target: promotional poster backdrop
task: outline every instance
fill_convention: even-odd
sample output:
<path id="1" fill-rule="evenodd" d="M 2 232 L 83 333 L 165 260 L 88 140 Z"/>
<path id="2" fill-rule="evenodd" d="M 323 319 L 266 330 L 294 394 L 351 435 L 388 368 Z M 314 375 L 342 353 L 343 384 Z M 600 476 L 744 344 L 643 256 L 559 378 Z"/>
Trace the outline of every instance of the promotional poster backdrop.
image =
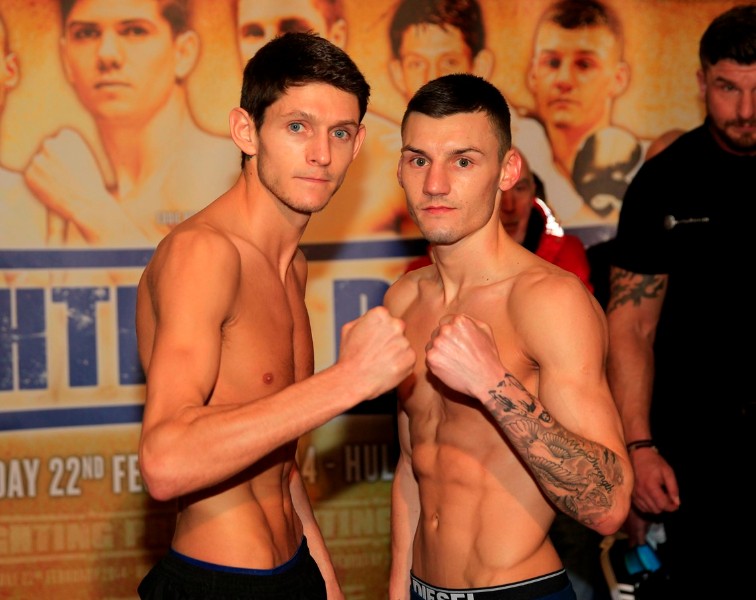
<path id="1" fill-rule="evenodd" d="M 145 491 L 138 471 L 137 450 L 145 383 L 137 358 L 133 326 L 136 283 L 157 242 L 176 224 L 226 190 L 239 175 L 239 152 L 227 136 L 228 112 L 238 104 L 244 58 L 238 43 L 234 0 L 193 0 L 189 5 L 197 43 L 179 54 L 158 46 L 121 57 L 123 77 L 133 82 L 127 93 L 103 107 L 88 89 L 100 59 L 83 44 L 71 44 L 64 62 L 57 0 L 0 0 L 2 62 L 0 84 L 0 598 L 135 599 L 138 582 L 171 541 L 174 504 L 153 502 Z M 623 28 L 624 83 L 605 102 L 606 122 L 578 148 L 571 171 L 557 164 L 558 144 L 549 137 L 548 117 L 539 114 L 538 94 L 546 94 L 546 80 L 529 76 L 539 15 L 550 4 L 543 0 L 481 0 L 486 56 L 480 71 L 503 91 L 513 110 L 513 139 L 545 182 L 547 198 L 568 230 L 579 234 L 587 246 L 612 238 L 624 187 L 638 168 L 649 142 L 670 129 L 692 129 L 704 118 L 696 80 L 698 39 L 712 18 L 737 3 L 720 1 L 609 0 Z M 398 124 L 410 91 L 397 84 L 399 62 L 392 64 L 389 28 L 398 2 L 344 0 L 338 40 L 365 73 L 372 87 L 365 145 L 331 204 L 311 221 L 302 246 L 310 262 L 307 298 L 315 343 L 316 371 L 331 365 L 337 357 L 340 326 L 377 304 L 411 259 L 425 251 L 425 243 L 408 220 L 395 174 L 400 144 Z M 348 599 L 355 600 L 386 598 L 389 561 L 390 489 L 395 458 L 394 399 L 389 395 L 361 405 L 302 438 L 298 461 Z M 256 10 L 307 15 L 314 9 L 308 0 L 255 0 Z M 80 0 L 88 6 L 143 6 L 152 0 Z M 44 203 L 67 207 L 70 220 L 51 216 Z M 596 46 L 612 42 L 595 37 Z"/>

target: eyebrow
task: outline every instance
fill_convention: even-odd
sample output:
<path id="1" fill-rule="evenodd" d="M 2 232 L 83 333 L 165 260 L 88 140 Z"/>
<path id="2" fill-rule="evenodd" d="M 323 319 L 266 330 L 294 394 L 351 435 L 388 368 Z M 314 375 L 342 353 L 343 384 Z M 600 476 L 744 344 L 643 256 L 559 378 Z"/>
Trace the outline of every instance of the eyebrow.
<path id="1" fill-rule="evenodd" d="M 717 75 L 714 79 L 712 83 L 715 84 L 725 84 L 733 87 L 739 90 L 744 89 L 737 83 L 733 80 L 725 76 L 721 75 Z"/>
<path id="2" fill-rule="evenodd" d="M 447 156 L 456 156 L 470 153 L 474 153 L 483 154 L 483 151 L 476 147 L 471 146 L 463 148 L 456 149 L 448 153 L 447 152 Z M 409 144 L 402 146 L 401 152 L 407 151 L 419 154 L 426 155 L 428 154 L 426 152 Z"/>
<path id="3" fill-rule="evenodd" d="M 300 119 L 310 121 L 317 121 L 316 116 L 309 112 L 298 110 L 293 110 L 280 116 L 286 119 Z M 332 124 L 331 127 L 343 127 L 348 126 L 359 127 L 360 123 L 351 119 L 346 119 L 344 120 L 338 121 Z"/>
<path id="4" fill-rule="evenodd" d="M 419 154 L 425 154 L 423 151 L 410 145 L 403 145 L 401 148 L 400 152 L 404 153 L 403 152 L 407 151 Z"/>
<path id="5" fill-rule="evenodd" d="M 146 26 L 146 28 L 153 28 L 156 22 L 149 18 L 143 17 L 126 17 L 112 22 L 117 26 L 128 26 L 139 25 Z M 67 28 L 76 28 L 97 26 L 101 26 L 105 21 L 98 19 L 93 19 L 91 20 L 72 20 L 67 23 Z M 108 20 L 108 25 L 111 23 Z"/>
<path id="6" fill-rule="evenodd" d="M 299 31 L 303 32 L 312 31 L 316 29 L 315 25 L 305 18 L 296 16 L 288 16 L 278 19 L 277 24 L 280 30 L 282 25 L 289 27 L 296 26 Z"/>
<path id="7" fill-rule="evenodd" d="M 594 49 L 588 48 L 579 48 L 573 53 L 580 55 L 587 55 L 596 56 L 599 54 Z M 564 50 L 557 48 L 545 48 L 540 51 L 540 54 L 551 55 L 564 54 Z"/>
<path id="8" fill-rule="evenodd" d="M 301 32 L 314 31 L 315 27 L 310 21 L 302 17 L 293 15 L 279 18 L 275 20 L 275 25 L 278 30 L 286 29 L 289 30 L 296 26 L 296 30 Z M 266 21 L 262 19 L 252 19 L 241 22 L 239 26 L 240 30 L 245 32 L 253 28 L 264 28 L 263 23 Z"/>

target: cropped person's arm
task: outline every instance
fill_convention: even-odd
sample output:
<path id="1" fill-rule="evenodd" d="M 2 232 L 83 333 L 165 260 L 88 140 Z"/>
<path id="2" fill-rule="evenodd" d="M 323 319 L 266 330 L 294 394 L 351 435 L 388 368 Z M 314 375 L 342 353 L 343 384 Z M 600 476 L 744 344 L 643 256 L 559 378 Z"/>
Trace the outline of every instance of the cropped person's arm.
<path id="1" fill-rule="evenodd" d="M 420 511 L 418 486 L 412 470 L 408 418 L 406 414 L 399 408 L 398 413 L 398 435 L 400 451 L 391 491 L 391 566 L 389 584 L 389 600 L 407 600 L 410 586 L 410 571 L 412 564 L 412 555 L 413 541 L 419 518 Z"/>
<path id="2" fill-rule="evenodd" d="M 312 506 L 299 470 L 295 463 L 290 474 L 290 491 L 295 511 L 303 525 L 303 529 L 311 555 L 317 564 L 326 584 L 327 596 L 329 600 L 343 600 L 344 596 L 339 583 L 333 564 L 320 528 L 316 520 Z"/>
<path id="3" fill-rule="evenodd" d="M 654 354 L 653 347 L 657 325 L 666 290 L 667 275 L 640 275 L 612 266 L 610 277 L 610 298 L 607 308 L 607 318 L 609 333 L 608 375 L 611 388 L 621 416 L 627 442 L 652 438 L 649 419 L 654 372 Z"/>
<path id="4" fill-rule="evenodd" d="M 607 308 L 607 317 L 609 332 L 608 378 L 622 421 L 636 480 L 633 495 L 634 504 L 643 512 L 658 513 L 667 510 L 675 510 L 679 503 L 676 479 L 672 470 L 653 444 L 650 420 L 654 374 L 654 341 L 668 282 L 668 276 L 636 274 L 613 266 L 611 270 L 610 298 Z"/>
<path id="5" fill-rule="evenodd" d="M 500 360 L 493 333 L 489 325 L 462 314 L 446 318 L 434 334 L 431 347 L 426 354 L 430 370 L 452 388 L 476 398 L 486 407 L 510 441 L 546 495 L 558 509 L 603 535 L 617 532 L 629 512 L 633 477 L 624 442 L 621 424 L 605 376 L 607 336 L 602 310 L 585 288 L 572 278 L 550 277 L 539 281 L 522 283 L 508 298 L 509 321 L 516 324 L 522 340 L 516 341 L 539 367 L 540 388 L 537 395 L 530 392 Z M 501 344 L 511 343 L 503 338 Z"/>

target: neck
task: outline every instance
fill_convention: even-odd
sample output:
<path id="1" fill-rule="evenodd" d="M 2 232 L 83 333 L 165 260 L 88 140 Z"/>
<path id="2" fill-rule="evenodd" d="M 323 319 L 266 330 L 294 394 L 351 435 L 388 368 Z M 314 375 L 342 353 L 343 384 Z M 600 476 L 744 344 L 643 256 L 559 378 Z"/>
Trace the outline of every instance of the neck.
<path id="1" fill-rule="evenodd" d="M 158 171 L 166 168 L 179 145 L 186 143 L 186 134 L 189 129 L 196 127 L 188 110 L 182 88 L 177 88 L 177 93 L 171 94 L 167 102 L 151 114 L 137 115 L 122 119 L 104 118 L 97 119 L 97 126 L 105 152 L 115 175 L 116 185 L 120 195 L 128 194 L 132 190 L 140 187 Z"/>
<path id="2" fill-rule="evenodd" d="M 589 136 L 602 129 L 609 126 L 609 121 L 608 116 L 599 123 L 591 125 L 590 127 L 562 127 L 551 125 L 546 127 L 555 162 L 561 170 L 566 176 L 571 177 L 576 155 Z"/>

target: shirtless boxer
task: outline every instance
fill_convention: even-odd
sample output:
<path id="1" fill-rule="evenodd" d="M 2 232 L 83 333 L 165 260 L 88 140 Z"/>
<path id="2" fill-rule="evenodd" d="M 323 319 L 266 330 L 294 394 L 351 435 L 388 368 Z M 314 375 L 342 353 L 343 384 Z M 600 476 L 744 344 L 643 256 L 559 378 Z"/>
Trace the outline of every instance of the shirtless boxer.
<path id="1" fill-rule="evenodd" d="M 160 243 L 139 284 L 136 315 L 139 352 L 147 378 L 147 394 L 139 453 L 142 475 L 151 496 L 158 500 L 178 499 L 176 528 L 169 553 L 147 575 L 139 586 L 140 598 L 344 598 L 295 462 L 297 438 L 359 403 L 387 392 L 410 374 L 416 356 L 403 334 L 404 325 L 379 306 L 342 328 L 339 361 L 315 375 L 313 342 L 304 298 L 308 264 L 297 246 L 312 214 L 323 209 L 339 187 L 366 134 L 362 122 L 371 89 L 356 65 L 342 50 L 315 34 L 291 33 L 270 41 L 251 59 L 244 72 L 240 107 L 230 111 L 230 134 L 243 156 L 242 174 L 232 188 L 177 227 Z"/>
<path id="2" fill-rule="evenodd" d="M 574 598 L 574 592 L 547 533 L 557 511 L 562 511 L 603 535 L 617 531 L 628 512 L 633 481 L 621 425 L 604 373 L 607 344 L 606 325 L 601 308 L 578 278 L 529 252 L 506 233 L 499 219 L 500 194 L 514 185 L 522 169 L 519 155 L 511 149 L 509 110 L 501 93 L 484 79 L 468 74 L 451 74 L 425 84 L 410 100 L 402 122 L 402 148 L 397 177 L 406 194 L 409 212 L 432 247 L 433 264 L 406 274 L 386 292 L 385 307 L 406 323 L 406 334 L 418 356 L 413 374 L 399 385 L 398 428 L 400 454 L 392 490 L 392 537 L 391 600 L 440 597 L 488 600 L 506 598 Z"/>

